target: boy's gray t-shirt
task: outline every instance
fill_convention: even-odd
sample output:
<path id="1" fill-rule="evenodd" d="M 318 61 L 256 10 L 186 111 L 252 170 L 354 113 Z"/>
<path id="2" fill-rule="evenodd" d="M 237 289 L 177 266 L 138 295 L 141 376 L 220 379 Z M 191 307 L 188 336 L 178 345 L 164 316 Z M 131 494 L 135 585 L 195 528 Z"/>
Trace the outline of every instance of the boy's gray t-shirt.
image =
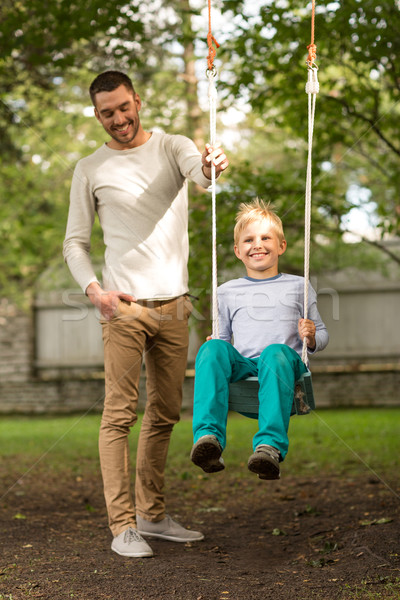
<path id="1" fill-rule="evenodd" d="M 287 274 L 280 274 L 272 278 L 259 280 L 247 277 L 231 280 L 218 287 L 219 338 L 232 343 L 239 353 L 248 358 L 257 358 L 267 346 L 277 343 L 289 345 L 301 356 L 303 344 L 298 332 L 298 320 L 304 316 L 304 277 Z M 308 313 L 307 317 L 316 323 L 316 348 L 312 353 L 325 349 L 329 339 L 327 330 L 318 312 L 316 293 L 310 284 L 309 289 Z"/>

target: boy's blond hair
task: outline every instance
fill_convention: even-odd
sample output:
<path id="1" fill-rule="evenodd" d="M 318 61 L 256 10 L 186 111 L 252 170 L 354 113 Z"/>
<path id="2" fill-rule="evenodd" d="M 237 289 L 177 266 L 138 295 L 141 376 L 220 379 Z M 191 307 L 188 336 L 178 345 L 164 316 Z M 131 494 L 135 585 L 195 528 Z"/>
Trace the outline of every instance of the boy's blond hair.
<path id="1" fill-rule="evenodd" d="M 236 224 L 234 230 L 234 242 L 237 246 L 242 232 L 249 223 L 264 219 L 268 221 L 271 227 L 277 235 L 280 243 L 284 240 L 284 234 L 282 222 L 278 215 L 276 213 L 274 207 L 270 202 L 266 203 L 262 200 L 257 198 L 250 203 L 244 203 L 240 204 L 238 212 L 236 216 Z"/>

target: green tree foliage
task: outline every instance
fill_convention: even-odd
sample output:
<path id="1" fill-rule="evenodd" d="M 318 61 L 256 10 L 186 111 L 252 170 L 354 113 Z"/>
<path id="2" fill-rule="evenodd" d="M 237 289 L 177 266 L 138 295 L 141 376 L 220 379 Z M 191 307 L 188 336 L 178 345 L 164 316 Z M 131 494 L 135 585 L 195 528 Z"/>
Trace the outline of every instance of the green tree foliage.
<path id="1" fill-rule="evenodd" d="M 207 137 L 208 117 L 200 108 L 196 61 L 206 59 L 205 30 L 198 30 L 197 15 L 206 4 L 195 0 L 157 0 L 102 3 L 98 0 L 76 1 L 3 0 L 1 7 L 0 60 L 0 196 L 0 283 L 2 294 L 23 296 L 47 265 L 60 256 L 67 216 L 70 179 L 76 161 L 105 141 L 102 129 L 89 114 L 87 89 L 95 74 L 109 67 L 128 71 L 143 100 L 142 119 L 145 128 L 159 127 L 169 132 L 189 135 L 201 147 Z M 348 194 L 349 186 L 366 191 L 365 198 L 376 203 L 382 231 L 395 232 L 398 225 L 398 122 L 399 79 L 397 69 L 399 13 L 391 2 L 330 2 L 323 0 L 317 2 L 316 37 L 321 90 L 317 102 L 313 173 L 313 268 L 341 267 L 355 261 L 372 264 L 372 254 L 341 242 L 344 218 L 358 201 Z M 305 60 L 310 34 L 310 6 L 298 0 L 248 2 L 215 0 L 214 7 L 223 13 L 223 30 L 215 33 L 222 45 L 216 56 L 221 115 L 230 104 L 251 107 L 239 128 L 239 141 L 230 149 L 231 169 L 221 180 L 218 196 L 219 279 L 224 279 L 238 264 L 232 252 L 232 230 L 238 203 L 258 197 L 274 201 L 284 221 L 289 247 L 282 260 L 282 268 L 301 273 L 307 124 L 306 70 Z M 193 188 L 190 218 L 191 251 L 190 270 L 192 290 L 201 296 L 200 313 L 208 314 L 211 253 L 210 195 Z M 97 226 L 92 240 L 95 259 L 103 255 L 102 235 Z M 222 122 L 218 124 L 218 136 L 225 134 Z"/>
<path id="2" fill-rule="evenodd" d="M 191 19 L 187 2 L 161 3 L 156 1 L 124 3 L 112 1 L 106 5 L 94 0 L 84 4 L 59 0 L 52 3 L 23 0 L 17 3 L 5 2 L 1 6 L 2 26 L 0 37 L 0 133 L 2 137 L 0 173 L 0 253 L 1 257 L 0 284 L 2 295 L 29 301 L 37 277 L 53 260 L 61 260 L 61 248 L 66 224 L 70 183 L 74 166 L 79 158 L 88 154 L 105 141 L 105 134 L 90 113 L 88 90 L 90 82 L 98 72 L 108 68 L 122 69 L 130 74 L 144 102 L 143 121 L 145 127 L 159 126 L 169 131 L 187 133 L 187 115 L 185 97 L 187 85 L 184 78 L 184 61 L 178 51 L 183 40 L 182 23 Z M 95 261 L 103 254 L 102 237 L 98 225 L 94 232 L 92 247 Z M 190 30 L 184 34 L 190 37 Z"/>
<path id="3" fill-rule="evenodd" d="M 374 210 L 376 227 L 383 237 L 399 233 L 400 206 L 398 197 L 399 181 L 399 74 L 398 69 L 400 13 L 393 2 L 370 2 L 317 0 L 316 37 L 320 87 L 317 103 L 313 150 L 313 197 L 311 263 L 314 272 L 345 268 L 350 265 L 370 268 L 382 265 L 386 255 L 399 264 L 400 258 L 379 241 L 355 244 L 344 243 L 343 237 L 349 213 L 354 209 L 366 207 Z M 305 176 L 307 153 L 307 96 L 304 88 L 308 76 L 306 61 L 311 33 L 311 4 L 298 0 L 261 1 L 257 3 L 227 0 L 218 4 L 229 27 L 218 54 L 220 73 L 218 85 L 222 109 L 239 103 L 250 108 L 246 120 L 242 122 L 233 165 L 227 184 L 219 195 L 218 223 L 220 278 L 236 264 L 232 252 L 232 223 L 238 204 L 258 196 L 273 201 L 283 219 L 289 246 L 280 263 L 283 270 L 301 273 L 303 268 L 303 233 Z M 193 258 L 197 265 L 203 265 L 202 280 L 204 284 L 211 278 L 205 257 L 207 245 L 197 250 L 205 256 Z"/>
<path id="4" fill-rule="evenodd" d="M 33 113 L 30 109 L 31 100 L 37 98 L 46 99 L 46 107 L 56 104 L 56 95 L 43 95 L 43 92 L 54 89 L 54 81 L 56 77 L 64 77 L 69 70 L 76 69 L 89 64 L 92 57 L 97 56 L 103 58 L 112 52 L 117 53 L 118 49 L 112 48 L 115 35 L 124 36 L 134 40 L 143 36 L 143 25 L 137 17 L 137 8 L 128 10 L 126 3 L 115 0 L 106 3 L 95 0 L 85 3 L 67 0 L 55 0 L 51 2 L 36 0 L 3 0 L 0 9 L 0 18 L 2 25 L 0 33 L 0 79 L 1 83 L 0 104 L 0 132 L 3 142 L 1 152 L 7 154 L 12 151 L 17 154 L 19 147 L 15 139 L 10 137 L 9 127 L 16 122 L 15 110 L 18 109 L 18 123 L 22 126 L 38 124 L 42 115 Z"/>
<path id="5" fill-rule="evenodd" d="M 26 123 L 19 110 L 14 111 L 15 121 L 8 131 L 18 150 L 18 155 L 11 159 L 3 155 L 0 167 L 0 254 L 1 258 L 0 285 L 1 293 L 25 303 L 29 302 L 36 278 L 56 256 L 60 256 L 68 209 L 69 188 L 74 164 L 77 158 L 90 152 L 99 144 L 100 138 L 94 121 L 82 115 L 81 87 L 73 84 L 69 85 L 60 82 L 57 89 L 58 106 L 53 108 L 53 91 L 41 91 L 37 98 L 31 97 L 28 110 L 41 116 L 41 121 L 31 126 Z M 99 243 L 99 236 L 97 232 L 94 247 Z"/>
<path id="6" fill-rule="evenodd" d="M 399 187 L 400 181 L 400 85 L 398 57 L 400 50 L 400 6 L 391 0 L 371 1 L 348 0 L 341 2 L 318 0 L 316 4 L 315 37 L 321 91 L 318 96 L 313 158 L 316 205 L 321 209 L 323 216 L 330 215 L 330 220 L 321 226 L 338 231 L 343 218 L 353 206 L 358 206 L 363 200 L 375 203 L 382 234 L 398 234 L 400 221 Z M 246 3 L 225 1 L 224 8 L 236 14 L 237 27 L 223 48 L 229 57 L 229 75 L 225 77 L 227 100 L 245 95 L 252 108 L 263 120 L 268 128 L 272 121 L 279 129 L 283 147 L 297 138 L 305 140 L 307 136 L 306 101 L 304 87 L 307 76 L 305 63 L 311 34 L 311 4 L 298 0 L 282 0 L 274 2 L 261 1 L 257 15 L 246 13 Z M 347 193 L 351 185 L 356 193 L 352 196 Z M 332 192 L 327 196 L 327 179 Z"/>

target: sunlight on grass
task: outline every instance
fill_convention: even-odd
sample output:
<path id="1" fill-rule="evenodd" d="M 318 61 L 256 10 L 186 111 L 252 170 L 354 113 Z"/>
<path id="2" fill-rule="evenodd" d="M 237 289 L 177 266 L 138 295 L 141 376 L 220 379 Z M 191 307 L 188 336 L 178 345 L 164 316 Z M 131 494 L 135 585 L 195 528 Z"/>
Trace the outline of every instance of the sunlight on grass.
<path id="1" fill-rule="evenodd" d="M 362 581 L 361 585 L 351 586 L 346 584 L 342 593 L 341 600 L 377 600 L 385 598 L 394 600 L 400 598 L 400 579 L 396 576 L 392 581 L 390 577 L 381 577 L 374 580 L 367 579 Z M 379 585 L 382 591 L 378 592 L 372 589 L 366 587 L 370 585 Z"/>
<path id="2" fill-rule="evenodd" d="M 292 417 L 289 431 L 290 449 L 283 466 L 286 475 L 315 475 L 322 471 L 326 474 L 371 474 L 384 472 L 396 475 L 395 461 L 399 451 L 398 428 L 400 408 L 383 409 L 342 409 L 317 411 L 307 416 Z M 39 416 L 3 416 L 0 423 L 0 455 L 10 468 L 19 471 L 28 468 L 36 461 L 53 470 L 72 469 L 98 470 L 98 448 L 97 443 L 100 415 Z M 257 421 L 231 413 L 228 420 L 227 447 L 223 455 L 231 472 L 236 469 L 238 477 L 242 477 L 247 460 L 252 451 L 252 439 L 257 427 Z M 195 472 L 189 458 L 192 441 L 191 418 L 188 413 L 183 413 L 182 418 L 173 431 L 169 454 L 168 469 L 169 473 L 179 473 L 181 477 L 193 477 Z M 134 427 L 130 436 L 131 454 L 135 453 L 139 427 Z"/>
<path id="3" fill-rule="evenodd" d="M 292 417 L 289 433 L 291 445 L 286 464 L 287 469 L 303 472 L 308 469 L 321 470 L 338 474 L 345 473 L 352 474 L 374 470 L 381 470 L 395 473 L 395 461 L 399 450 L 398 423 L 400 411 L 397 407 L 393 409 L 341 409 L 321 411 L 316 411 L 305 417 Z"/>
<path id="4" fill-rule="evenodd" d="M 399 450 L 398 424 L 400 415 L 400 409 L 333 409 L 317 411 L 305 416 L 295 416 L 291 418 L 289 433 L 290 446 L 288 454 L 283 466 L 286 475 L 313 475 L 323 471 L 327 474 L 348 474 L 352 475 L 364 473 L 373 476 L 382 472 L 397 473 L 396 462 Z M 257 421 L 231 412 L 228 419 L 227 436 L 227 446 L 223 457 L 230 470 L 237 469 L 239 478 L 252 450 L 252 438 L 257 429 Z M 175 428 L 170 450 L 170 459 L 174 465 L 184 469 L 191 446 L 191 422 L 184 418 Z"/>

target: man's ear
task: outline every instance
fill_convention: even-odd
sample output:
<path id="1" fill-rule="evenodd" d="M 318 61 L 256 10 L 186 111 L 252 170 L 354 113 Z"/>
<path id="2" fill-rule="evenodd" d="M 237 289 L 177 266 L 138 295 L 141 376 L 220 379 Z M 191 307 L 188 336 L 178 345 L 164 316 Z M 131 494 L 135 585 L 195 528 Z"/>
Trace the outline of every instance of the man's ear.
<path id="1" fill-rule="evenodd" d="M 94 112 L 96 119 L 100 122 L 101 122 L 99 113 L 98 112 L 96 107 L 94 107 Z"/>
<path id="2" fill-rule="evenodd" d="M 135 93 L 134 97 L 134 101 L 136 105 L 138 111 L 140 111 L 142 105 L 141 100 L 141 99 L 138 93 Z"/>

